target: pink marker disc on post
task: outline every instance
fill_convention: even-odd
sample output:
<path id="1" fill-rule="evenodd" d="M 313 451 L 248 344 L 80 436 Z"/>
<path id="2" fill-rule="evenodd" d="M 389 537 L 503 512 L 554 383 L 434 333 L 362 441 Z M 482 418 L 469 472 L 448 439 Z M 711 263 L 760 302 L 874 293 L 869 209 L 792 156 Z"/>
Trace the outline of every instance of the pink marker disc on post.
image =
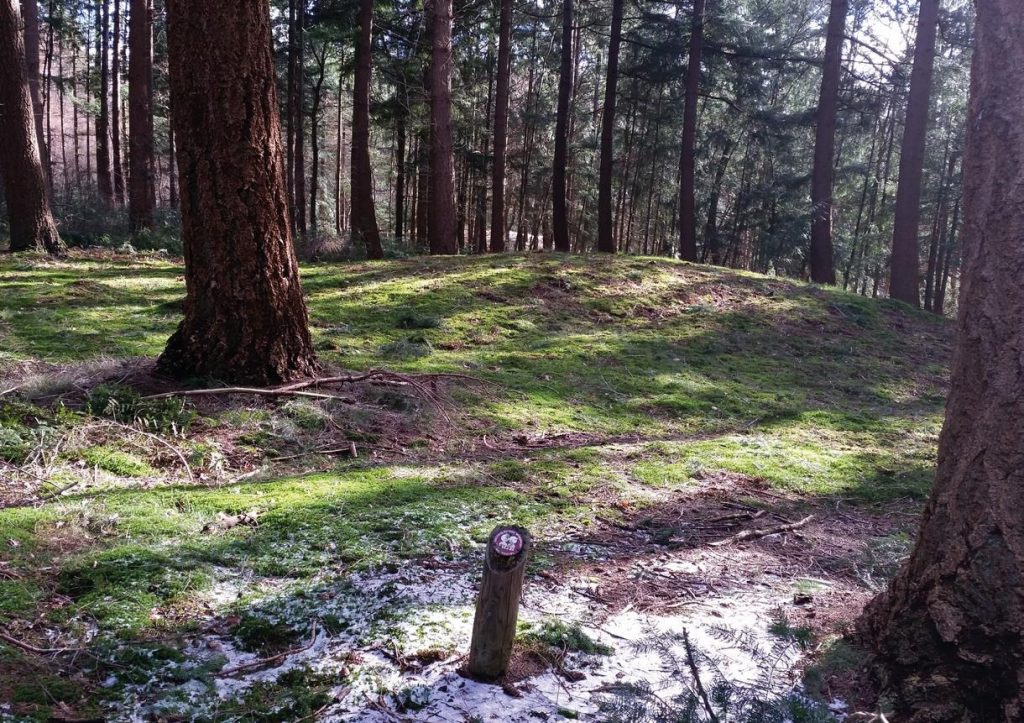
<path id="1" fill-rule="evenodd" d="M 507 529 L 499 532 L 494 539 L 494 551 L 498 554 L 507 557 L 512 557 L 518 554 L 523 548 L 523 539 L 519 532 L 512 529 Z"/>

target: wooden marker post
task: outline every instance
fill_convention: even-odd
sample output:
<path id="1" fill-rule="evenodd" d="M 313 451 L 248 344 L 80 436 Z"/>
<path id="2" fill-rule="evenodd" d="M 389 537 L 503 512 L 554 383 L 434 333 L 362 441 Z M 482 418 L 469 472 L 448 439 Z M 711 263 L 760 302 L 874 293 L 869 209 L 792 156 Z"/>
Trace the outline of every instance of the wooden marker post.
<path id="1" fill-rule="evenodd" d="M 530 535 L 525 528 L 514 526 L 498 526 L 490 535 L 485 556 L 484 571 L 477 602 L 468 666 L 468 672 L 473 677 L 486 680 L 496 680 L 507 671 L 515 636 L 519 605 L 523 584 L 526 563 L 532 546 Z"/>

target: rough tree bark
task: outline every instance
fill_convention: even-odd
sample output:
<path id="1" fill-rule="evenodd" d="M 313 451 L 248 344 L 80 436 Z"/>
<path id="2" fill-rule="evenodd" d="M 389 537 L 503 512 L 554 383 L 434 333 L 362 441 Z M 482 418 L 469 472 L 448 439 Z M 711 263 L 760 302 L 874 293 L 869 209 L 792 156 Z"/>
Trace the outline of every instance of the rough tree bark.
<path id="1" fill-rule="evenodd" d="M 122 129 L 121 125 L 121 59 L 120 55 L 121 35 L 121 0 L 113 0 L 113 12 L 111 42 L 110 71 L 111 81 L 110 104 L 111 160 L 113 171 L 114 194 L 116 203 L 120 206 L 124 205 L 125 195 L 125 189 L 124 168 L 122 163 L 121 144 Z"/>
<path id="2" fill-rule="evenodd" d="M 305 208 L 306 190 L 305 161 L 304 101 L 305 95 L 305 38 L 306 0 L 299 0 L 296 8 L 295 31 L 295 73 L 293 95 L 291 99 L 293 119 L 293 144 L 294 183 L 293 206 L 295 227 L 301 236 L 305 236 L 307 229 Z"/>
<path id="3" fill-rule="evenodd" d="M 154 225 L 155 186 L 153 172 L 154 146 L 152 104 L 152 0 L 131 0 L 129 23 L 129 40 L 131 55 L 129 67 L 129 216 L 129 230 L 134 233 L 144 229 L 152 229 Z"/>
<path id="4" fill-rule="evenodd" d="M 499 34 L 494 122 L 494 156 L 492 170 L 492 194 L 490 244 L 490 252 L 501 252 L 505 250 L 506 241 L 505 214 L 505 185 L 508 117 L 511 65 L 511 0 L 500 0 Z"/>
<path id="5" fill-rule="evenodd" d="M 552 177 L 552 220 L 555 250 L 562 252 L 570 252 L 569 227 L 567 205 L 567 187 L 570 102 L 573 89 L 573 31 L 574 13 L 573 0 L 563 0 L 562 18 L 561 57 Z"/>
<path id="6" fill-rule="evenodd" d="M 2 177 L 10 229 L 10 251 L 43 250 L 55 254 L 64 251 L 48 202 L 46 182 L 41 163 L 31 95 L 25 69 L 25 50 L 21 13 L 14 0 L 0 0 L 0 129 L 0 177 Z"/>
<path id="7" fill-rule="evenodd" d="M 185 317 L 158 361 L 160 371 L 179 377 L 210 377 L 238 383 L 271 384 L 315 373 L 316 366 L 289 225 L 268 3 L 211 3 L 204 0 L 169 0 L 168 5 L 168 42 L 174 131 L 177 142 L 186 279 Z"/>
<path id="8" fill-rule="evenodd" d="M 49 164 L 45 163 L 47 152 L 44 129 L 44 114 L 39 85 L 39 60 L 40 48 L 38 10 L 38 3 L 34 0 L 21 0 L 22 18 L 24 25 L 25 62 L 34 118 L 35 129 L 40 156 L 44 166 L 44 173 L 49 173 Z"/>
<path id="9" fill-rule="evenodd" d="M 100 0 L 96 5 L 96 54 L 97 72 L 99 76 L 98 91 L 98 111 L 95 119 L 97 182 L 97 187 L 101 201 L 110 209 L 114 204 L 114 195 L 110 151 L 109 88 L 108 76 L 109 50 L 109 8 L 106 0 Z"/>
<path id="10" fill-rule="evenodd" d="M 452 31 L 453 13 L 452 0 L 431 0 L 428 4 L 431 23 L 430 101 L 431 109 L 430 158 L 430 212 L 428 216 L 428 237 L 430 254 L 455 254 L 457 250 L 455 227 L 456 217 L 454 182 L 454 155 L 452 123 L 451 77 L 453 61 L 452 56 Z"/>
<path id="11" fill-rule="evenodd" d="M 929 114 L 929 104 L 939 7 L 939 0 L 920 0 L 919 15 L 904 134 L 901 150 L 893 229 L 892 254 L 890 277 L 890 296 L 916 307 L 920 305 L 919 288 L 919 250 L 918 246 L 921 188 Z"/>
<path id="12" fill-rule="evenodd" d="M 813 169 L 811 184 L 811 229 L 809 258 L 811 279 L 815 283 L 835 285 L 836 281 L 832 232 L 834 167 L 835 163 L 835 140 L 839 95 L 842 51 L 848 5 L 848 0 L 831 0 L 817 116 Z"/>
<path id="13" fill-rule="evenodd" d="M 608 53 L 608 60 L 601 131 L 599 173 L 598 219 L 598 252 L 616 253 L 612 205 L 612 182 L 614 159 L 614 133 L 618 72 L 618 59 L 621 40 L 621 31 L 624 0 L 612 0 L 611 32 Z"/>
<path id="14" fill-rule="evenodd" d="M 899 720 L 914 723 L 1024 721 L 1024 499 L 1021 440 L 1024 436 L 1024 399 L 1019 386 L 1024 367 L 1020 351 L 1024 344 L 1024 287 L 1019 283 L 1024 265 L 1024 210 L 1019 195 L 1024 179 L 1024 7 L 1018 0 L 978 0 L 966 150 L 964 156 L 964 266 L 957 339 L 945 423 L 940 439 L 936 480 L 911 558 L 886 591 L 872 602 L 861 622 L 861 630 L 876 649 L 883 672 L 883 685 L 896 704 Z"/>
<path id="15" fill-rule="evenodd" d="M 680 158 L 679 216 L 680 254 L 683 259 L 689 261 L 697 261 L 695 197 L 695 152 L 698 97 L 704 30 L 705 0 L 694 0 L 692 12 L 690 41 L 685 90 L 684 113 Z"/>
<path id="16" fill-rule="evenodd" d="M 369 102 L 371 75 L 372 35 L 374 0 L 360 0 L 358 16 L 359 34 L 355 54 L 355 73 L 353 87 L 352 141 L 350 186 L 352 242 L 364 245 L 369 259 L 384 258 L 375 211 L 373 195 L 373 180 L 369 149 Z"/>

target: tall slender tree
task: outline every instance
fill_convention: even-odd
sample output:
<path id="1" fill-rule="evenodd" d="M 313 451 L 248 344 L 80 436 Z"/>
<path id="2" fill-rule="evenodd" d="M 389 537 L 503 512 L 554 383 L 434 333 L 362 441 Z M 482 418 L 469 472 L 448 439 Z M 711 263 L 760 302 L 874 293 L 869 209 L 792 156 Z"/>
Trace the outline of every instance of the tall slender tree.
<path id="1" fill-rule="evenodd" d="M 1024 498 L 1021 470 L 1021 440 L 1024 435 L 1024 397 L 1021 393 L 1021 349 L 1024 345 L 1024 291 L 1019 274 L 1024 265 L 1024 210 L 1019 193 L 1024 183 L 1024 12 L 1019 0 L 978 0 L 966 150 L 964 156 L 964 272 L 950 391 L 941 439 L 935 484 L 911 557 L 886 591 L 871 603 L 861 627 L 875 646 L 884 667 L 883 681 L 902 720 L 917 723 L 1021 721 L 1024 717 L 1024 525 L 1020 524 Z"/>
<path id="2" fill-rule="evenodd" d="M 177 377 L 201 376 L 242 383 L 270 384 L 314 373 L 316 365 L 289 224 L 268 2 L 227 3 L 204 0 L 168 0 L 168 40 L 173 120 L 178 152 L 187 295 L 184 318 L 158 361 L 159 370 Z"/>
<path id="3" fill-rule="evenodd" d="M 0 129 L 0 168 L 9 219 L 11 251 L 38 250 L 59 253 L 64 249 L 48 203 L 46 182 L 41 164 L 33 104 L 26 72 L 26 61 L 21 12 L 13 0 L 0 0 Z"/>
<path id="4" fill-rule="evenodd" d="M 125 198 L 125 186 L 124 169 L 121 148 L 122 127 L 121 88 L 121 0 L 113 0 L 113 10 L 110 59 L 110 78 L 111 84 L 110 107 L 111 155 L 115 202 L 119 205 L 123 205 Z"/>
<path id="5" fill-rule="evenodd" d="M 109 62 L 109 6 L 107 0 L 98 0 L 95 5 L 96 21 L 96 70 L 98 77 L 98 111 L 95 118 L 97 185 L 100 199 L 108 208 L 114 206 L 114 191 L 110 151 L 111 135 L 110 123 Z"/>
<path id="6" fill-rule="evenodd" d="M 901 151 L 893 230 L 890 284 L 890 296 L 915 306 L 920 306 L 919 283 L 919 231 L 921 190 L 926 141 L 939 9 L 940 0 L 920 0 L 919 13 L 903 141 Z"/>
<path id="7" fill-rule="evenodd" d="M 823 284 L 836 284 L 832 232 L 834 168 L 836 126 L 838 110 L 842 50 L 844 39 L 848 0 L 831 0 L 817 117 L 813 168 L 811 186 L 811 210 L 812 218 L 810 242 L 810 269 L 812 281 Z"/>
<path id="8" fill-rule="evenodd" d="M 430 252 L 434 254 L 457 254 L 455 189 L 454 184 L 454 151 L 452 121 L 451 79 L 452 71 L 452 27 L 453 17 L 452 0 L 428 0 L 431 29 L 431 57 L 429 73 L 430 107 L 431 112 L 429 193 L 430 205 L 427 234 Z"/>
<path id="9" fill-rule="evenodd" d="M 500 10 L 496 89 L 495 90 L 494 131 L 490 238 L 490 252 L 501 252 L 505 250 L 507 231 L 505 224 L 505 186 L 511 63 L 511 43 L 512 5 L 511 0 L 499 0 Z"/>
<path id="10" fill-rule="evenodd" d="M 687 261 L 697 261 L 695 197 L 695 160 L 698 95 L 700 83 L 700 70 L 703 47 L 705 10 L 706 5 L 705 0 L 694 0 L 691 17 L 691 30 L 685 87 L 684 110 L 680 158 L 679 219 L 680 256 Z"/>
<path id="11" fill-rule="evenodd" d="M 558 96 L 552 176 L 552 222 L 555 250 L 562 252 L 570 252 L 569 226 L 567 205 L 568 199 L 567 177 L 568 171 L 568 152 L 570 121 L 570 103 L 573 90 L 573 35 L 574 13 L 573 0 L 563 0 L 562 11 L 561 57 L 559 77 Z"/>
<path id="12" fill-rule="evenodd" d="M 614 160 L 614 142 L 615 110 L 617 93 L 618 65 L 624 0 L 612 0 L 611 32 L 609 41 L 607 71 L 602 118 L 600 148 L 598 212 L 598 252 L 616 253 L 616 241 L 614 237 L 612 190 L 612 183 Z"/>
<path id="13" fill-rule="evenodd" d="M 301 236 L 305 236 L 307 229 L 305 207 L 306 193 L 305 145 L 305 44 L 305 27 L 307 8 L 307 0 L 297 0 L 296 5 L 295 30 L 295 73 L 293 95 L 291 99 L 293 119 L 293 147 L 294 180 L 293 208 L 295 228 Z"/>
<path id="14" fill-rule="evenodd" d="M 350 194 L 351 202 L 351 225 L 353 242 L 363 244 L 369 259 L 381 259 L 383 255 L 373 197 L 374 187 L 369 148 L 369 118 L 374 0 L 360 0 L 358 16 L 359 33 L 355 55 L 355 73 L 353 87 L 353 99 Z"/>
<path id="15" fill-rule="evenodd" d="M 155 199 L 154 156 L 152 66 L 153 62 L 152 39 L 152 0 L 131 0 L 129 23 L 130 62 L 129 67 L 129 150 L 130 173 L 129 178 L 129 229 L 133 232 L 153 228 Z"/>

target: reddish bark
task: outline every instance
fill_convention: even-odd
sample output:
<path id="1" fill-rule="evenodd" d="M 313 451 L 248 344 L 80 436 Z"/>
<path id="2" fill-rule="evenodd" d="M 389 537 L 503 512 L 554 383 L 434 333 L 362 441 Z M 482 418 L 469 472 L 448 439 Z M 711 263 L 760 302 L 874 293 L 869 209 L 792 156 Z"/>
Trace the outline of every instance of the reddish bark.
<path id="1" fill-rule="evenodd" d="M 457 254 L 455 189 L 454 184 L 454 150 L 452 128 L 451 78 L 453 61 L 452 56 L 452 0 L 429 0 L 429 13 L 431 28 L 430 101 L 431 109 L 430 160 L 430 212 L 428 218 L 428 238 L 430 254 Z"/>
<path id="2" fill-rule="evenodd" d="M 159 370 L 177 377 L 208 377 L 240 383 L 271 384 L 314 373 L 316 365 L 290 232 L 268 7 L 267 3 L 210 3 L 205 0 L 169 0 L 168 5 L 168 40 L 174 132 L 177 141 L 187 292 L 184 318 L 158 362 Z"/>
<path id="3" fill-rule="evenodd" d="M 2 177 L 10 229 L 10 251 L 45 250 L 51 253 L 60 253 L 64 249 L 48 203 L 46 182 L 41 163 L 32 100 L 26 73 L 25 50 L 21 15 L 13 0 L 0 0 L 0 129 L 0 173 Z"/>
<path id="4" fill-rule="evenodd" d="M 861 623 L 861 630 L 876 649 L 882 667 L 885 692 L 895 704 L 900 720 L 916 723 L 1024 721 L 1024 542 L 1021 440 L 1024 436 L 1024 403 L 1020 383 L 1024 342 L 1024 292 L 1019 275 L 1024 265 L 1024 209 L 1018 195 L 1024 181 L 1024 34 L 1024 6 L 1017 0 L 978 0 L 970 102 L 964 161 L 964 266 L 957 339 L 934 491 L 926 507 L 917 542 L 909 560 L 886 591 L 873 601 Z"/>
<path id="5" fill-rule="evenodd" d="M 152 104 L 152 0 L 131 0 L 129 38 L 131 57 L 129 68 L 129 161 L 130 165 L 129 184 L 129 228 L 133 233 L 143 229 L 152 229 L 154 225 L 155 186 L 153 170 L 154 146 Z"/>

